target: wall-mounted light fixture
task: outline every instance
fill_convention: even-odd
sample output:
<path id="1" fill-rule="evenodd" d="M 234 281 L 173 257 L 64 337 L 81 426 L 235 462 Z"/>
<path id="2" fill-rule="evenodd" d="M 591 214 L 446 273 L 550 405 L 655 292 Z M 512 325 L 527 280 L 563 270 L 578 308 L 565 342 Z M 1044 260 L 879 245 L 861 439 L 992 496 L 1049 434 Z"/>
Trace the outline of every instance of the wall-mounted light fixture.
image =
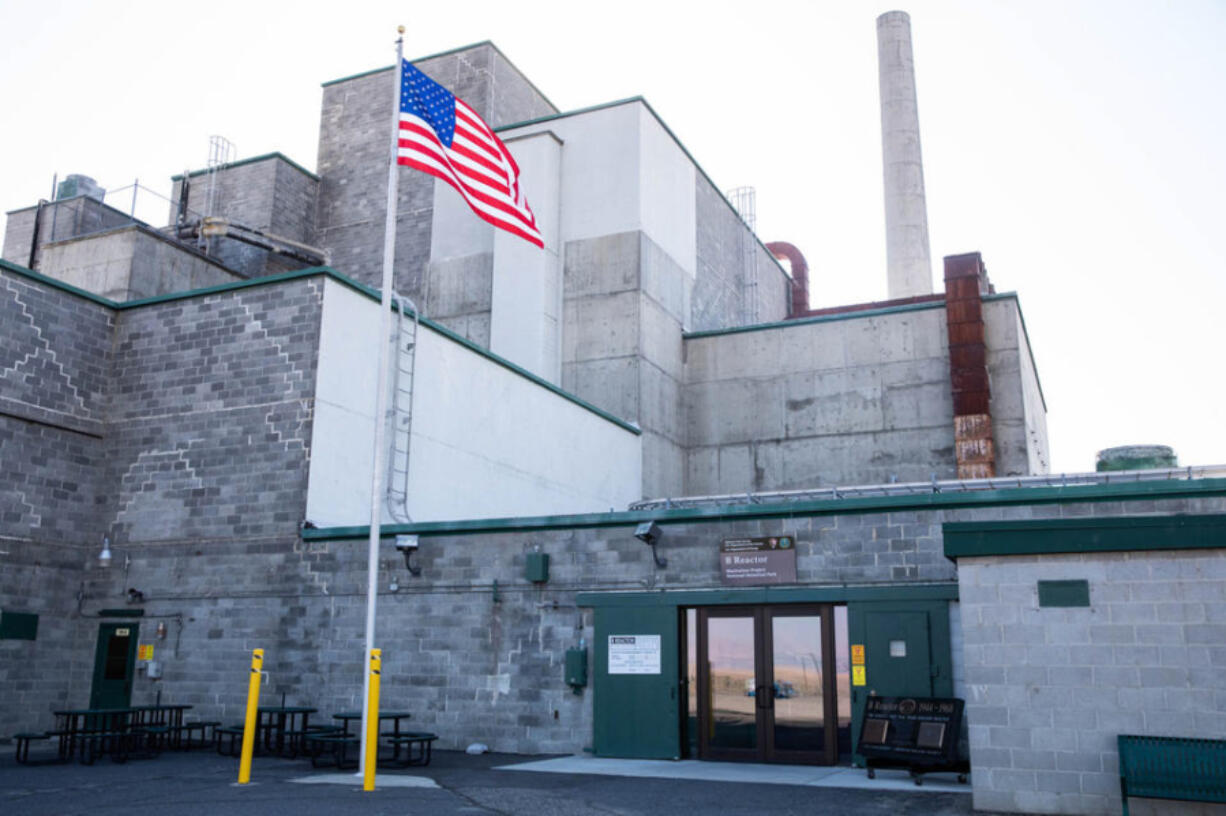
<path id="1" fill-rule="evenodd" d="M 397 535 L 395 541 L 395 548 L 404 555 L 406 568 L 412 576 L 417 577 L 421 575 L 422 567 L 413 563 L 413 557 L 419 548 L 419 540 L 417 535 Z"/>
<path id="2" fill-rule="evenodd" d="M 656 547 L 662 535 L 660 528 L 654 521 L 647 521 L 639 524 L 636 529 L 634 534 L 636 538 L 642 541 L 651 547 L 653 560 L 657 568 L 665 568 L 667 565 L 667 560 L 659 557 L 656 551 Z"/>
<path id="3" fill-rule="evenodd" d="M 104 535 L 103 540 L 102 548 L 98 555 L 98 565 L 100 568 L 107 569 L 111 567 L 113 560 L 113 553 L 110 544 L 109 535 Z M 130 556 L 125 552 L 123 563 L 126 578 L 127 573 L 130 566 Z"/>

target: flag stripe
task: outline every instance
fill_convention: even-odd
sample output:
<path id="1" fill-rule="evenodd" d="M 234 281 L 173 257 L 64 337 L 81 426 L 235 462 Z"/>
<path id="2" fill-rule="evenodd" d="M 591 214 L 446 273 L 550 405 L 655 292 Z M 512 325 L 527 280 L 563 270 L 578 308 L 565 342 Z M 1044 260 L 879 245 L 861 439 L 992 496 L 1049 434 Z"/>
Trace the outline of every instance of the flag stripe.
<path id="1" fill-rule="evenodd" d="M 505 184 L 491 185 L 486 177 L 468 171 L 463 167 L 457 167 L 448 151 L 444 149 L 432 132 L 422 133 L 418 130 L 408 130 L 410 139 L 400 138 L 398 156 L 416 154 L 429 157 L 448 172 L 471 196 L 520 220 L 526 228 L 536 229 L 535 220 L 530 211 L 523 211 L 509 196 Z"/>
<path id="2" fill-rule="evenodd" d="M 505 145 L 474 110 L 406 61 L 402 61 L 397 163 L 417 169 L 439 178 L 454 188 L 480 218 L 543 248 L 543 238 L 519 183 L 519 167 Z"/>
<path id="3" fill-rule="evenodd" d="M 525 239 L 539 247 L 543 248 L 544 244 L 539 232 L 526 230 L 517 224 L 473 206 L 473 210 L 476 215 L 494 226 L 505 230 Z M 449 184 L 468 200 L 453 178 L 444 170 L 433 164 L 414 158 L 401 156 L 398 161 L 399 164 L 417 169 L 439 178 Z M 471 207 L 473 202 L 469 201 Z"/>

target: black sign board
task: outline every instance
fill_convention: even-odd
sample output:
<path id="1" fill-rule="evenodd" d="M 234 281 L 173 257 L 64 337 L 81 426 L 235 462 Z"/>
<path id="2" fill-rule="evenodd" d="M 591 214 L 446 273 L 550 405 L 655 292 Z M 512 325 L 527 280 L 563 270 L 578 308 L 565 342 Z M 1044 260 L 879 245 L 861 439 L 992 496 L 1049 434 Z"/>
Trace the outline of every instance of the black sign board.
<path id="1" fill-rule="evenodd" d="M 720 556 L 720 568 L 721 580 L 724 585 L 764 585 L 796 582 L 796 542 L 793 536 L 776 536 L 756 538 L 726 539 L 722 541 Z"/>
<path id="2" fill-rule="evenodd" d="M 866 757 L 894 760 L 913 765 L 944 764 L 956 760 L 964 701 L 956 698 L 907 698 L 868 696 L 857 750 Z"/>

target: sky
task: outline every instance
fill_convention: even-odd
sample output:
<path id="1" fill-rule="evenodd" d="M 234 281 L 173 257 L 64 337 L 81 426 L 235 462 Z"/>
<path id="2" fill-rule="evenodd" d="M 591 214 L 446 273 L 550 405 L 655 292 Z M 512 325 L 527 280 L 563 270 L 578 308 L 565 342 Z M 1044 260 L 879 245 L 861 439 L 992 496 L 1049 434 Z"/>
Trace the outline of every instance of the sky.
<path id="1" fill-rule="evenodd" d="M 206 165 L 210 135 L 229 138 L 240 158 L 278 150 L 310 169 L 315 168 L 322 82 L 392 64 L 396 24 L 406 25 L 406 56 L 422 56 L 489 39 L 562 111 L 639 95 L 647 99 L 719 188 L 755 187 L 759 236 L 797 244 L 809 261 L 813 307 L 886 299 L 886 286 L 875 17 L 898 7 L 911 15 L 935 287 L 942 288 L 942 256 L 980 251 L 998 292 L 1018 291 L 1046 402 L 1053 472 L 1093 471 L 1096 450 L 1123 444 L 1170 444 L 1183 465 L 1226 464 L 1224 330 L 1226 282 L 1226 0 L 974 0 L 917 0 L 894 6 L 854 0 L 794 2 L 504 2 L 427 3 L 213 2 L 205 4 L 0 0 L 0 95 L 8 115 L 0 139 L 0 210 L 22 208 L 50 195 L 53 176 L 83 172 L 111 191 L 139 183 L 168 196 L 171 174 Z M 162 223 L 170 205 L 142 192 L 137 213 Z M 130 205 L 131 188 L 107 202 Z"/>

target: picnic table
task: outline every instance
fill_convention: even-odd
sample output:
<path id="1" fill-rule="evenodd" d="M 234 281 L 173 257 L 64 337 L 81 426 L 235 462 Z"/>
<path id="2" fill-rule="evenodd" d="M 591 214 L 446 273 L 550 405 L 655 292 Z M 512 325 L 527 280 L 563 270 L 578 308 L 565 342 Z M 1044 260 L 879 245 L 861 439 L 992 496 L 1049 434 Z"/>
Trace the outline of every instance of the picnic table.
<path id="1" fill-rule="evenodd" d="M 281 754 L 288 752 L 291 757 L 296 757 L 309 729 L 309 716 L 319 710 L 313 707 L 280 705 L 282 706 L 259 706 L 256 738 L 257 744 L 262 734 L 265 752 Z"/>
<path id="2" fill-rule="evenodd" d="M 358 733 L 362 716 L 361 711 L 346 711 L 332 714 L 333 718 L 342 722 L 341 731 L 332 733 L 320 732 L 306 738 L 315 743 L 317 750 L 312 757 L 312 764 L 317 767 L 321 764 L 319 759 L 325 747 L 332 748 L 333 762 L 339 768 L 356 767 L 358 761 L 347 759 L 348 748 L 352 746 L 359 750 L 362 742 L 362 735 Z M 381 728 L 384 721 L 392 721 L 392 731 L 381 734 L 393 738 L 394 758 L 399 759 L 400 743 L 395 741 L 401 736 L 401 721 L 411 717 L 411 712 L 394 710 L 381 710 L 378 717 Z M 356 721 L 360 724 L 355 727 L 354 733 L 350 734 L 349 725 L 350 721 Z"/>
<path id="3" fill-rule="evenodd" d="M 111 753 L 116 760 L 123 761 L 142 741 L 147 749 L 152 749 L 160 736 L 168 741 L 172 734 L 177 736 L 182 726 L 183 712 L 192 705 L 158 704 L 152 705 L 107 709 L 69 709 L 52 711 L 57 718 L 57 728 L 48 735 L 59 737 L 59 757 L 66 760 L 78 755 L 82 762 L 91 763 L 99 753 Z"/>

